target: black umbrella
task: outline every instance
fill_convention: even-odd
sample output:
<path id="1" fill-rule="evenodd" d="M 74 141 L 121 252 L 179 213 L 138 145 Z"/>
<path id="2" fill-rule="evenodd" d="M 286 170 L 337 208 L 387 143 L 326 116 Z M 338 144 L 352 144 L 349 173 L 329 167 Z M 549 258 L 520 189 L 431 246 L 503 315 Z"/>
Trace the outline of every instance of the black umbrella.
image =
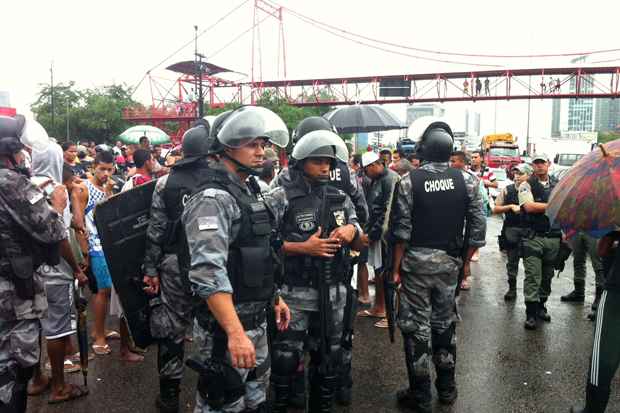
<path id="1" fill-rule="evenodd" d="M 352 105 L 350 106 L 342 107 L 332 110 L 323 116 L 332 123 L 337 128 L 338 132 L 345 133 L 372 132 L 407 128 L 398 118 L 382 107 L 377 105 Z"/>

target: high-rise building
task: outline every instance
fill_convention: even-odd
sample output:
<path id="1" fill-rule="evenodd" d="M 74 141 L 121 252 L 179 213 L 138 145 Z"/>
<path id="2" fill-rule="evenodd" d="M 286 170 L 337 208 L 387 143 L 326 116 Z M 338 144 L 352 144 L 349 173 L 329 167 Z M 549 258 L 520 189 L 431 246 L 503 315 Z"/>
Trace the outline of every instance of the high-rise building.
<path id="1" fill-rule="evenodd" d="M 414 104 L 407 107 L 407 127 L 415 120 L 421 117 L 426 116 L 431 116 L 442 117 L 445 113 L 445 109 L 441 105 L 437 104 Z"/>
<path id="2" fill-rule="evenodd" d="M 594 113 L 593 109 L 594 105 L 594 99 L 570 99 L 568 103 L 568 120 L 567 131 L 592 131 L 594 127 L 593 117 Z M 581 78 L 579 93 L 592 93 L 593 89 L 593 81 L 592 76 L 588 75 Z M 577 78 L 573 77 L 570 81 L 570 93 L 576 93 L 577 89 Z M 571 60 L 571 63 L 585 63 L 586 59 L 586 56 L 582 56 Z"/>
<path id="3" fill-rule="evenodd" d="M 595 107 L 595 131 L 600 132 L 616 131 L 616 130 L 620 129 L 620 100 L 616 99 L 597 99 Z"/>
<path id="4" fill-rule="evenodd" d="M 560 137 L 561 135 L 560 123 L 562 103 L 560 99 L 554 99 L 552 102 L 552 116 L 551 137 Z"/>

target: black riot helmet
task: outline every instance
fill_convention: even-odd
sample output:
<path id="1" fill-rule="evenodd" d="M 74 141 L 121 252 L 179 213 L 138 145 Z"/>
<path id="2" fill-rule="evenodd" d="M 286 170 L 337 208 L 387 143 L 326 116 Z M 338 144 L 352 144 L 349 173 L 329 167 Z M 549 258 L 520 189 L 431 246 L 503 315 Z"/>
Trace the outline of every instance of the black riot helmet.
<path id="1" fill-rule="evenodd" d="M 453 133 L 449 125 L 443 119 L 430 116 L 427 116 L 416 119 L 410 126 L 407 135 L 415 144 L 416 153 L 422 161 L 431 162 L 448 162 L 452 153 L 454 145 Z"/>
<path id="2" fill-rule="evenodd" d="M 175 163 L 175 167 L 195 162 L 195 161 L 208 155 L 214 139 L 210 135 L 210 128 L 208 122 L 202 120 L 198 120 L 193 127 L 187 130 L 184 134 L 182 140 L 182 146 L 183 158 Z"/>
<path id="3" fill-rule="evenodd" d="M 240 163 L 224 150 L 229 149 L 237 149 L 249 144 L 257 139 L 264 139 L 279 147 L 284 148 L 288 144 L 289 138 L 288 128 L 279 116 L 267 108 L 256 106 L 244 106 L 220 116 L 223 118 L 215 118 L 211 133 L 215 140 L 212 148 L 213 152 L 218 153 L 230 160 L 236 165 L 239 171 L 253 175 L 260 175 L 260 169 L 247 166 Z"/>
<path id="4" fill-rule="evenodd" d="M 320 116 L 312 116 L 304 119 L 299 123 L 295 129 L 292 134 L 292 140 L 294 145 L 305 135 L 310 132 L 317 130 L 324 130 L 331 131 L 337 134 L 337 131 L 333 125 L 326 119 Z"/>
<path id="5" fill-rule="evenodd" d="M 348 150 L 342 139 L 338 135 L 331 131 L 327 130 L 315 130 L 304 135 L 296 144 L 293 150 L 292 156 L 295 160 L 295 167 L 299 169 L 303 169 L 303 160 L 310 158 L 317 158 L 324 157 L 332 159 L 332 169 L 334 169 L 336 164 L 336 159 L 348 159 Z"/>
<path id="6" fill-rule="evenodd" d="M 12 157 L 15 154 L 19 152 L 24 148 L 24 144 L 20 141 L 19 137 L 21 136 L 25 123 L 25 119 L 21 116 L 16 117 L 0 116 L 0 155 Z"/>

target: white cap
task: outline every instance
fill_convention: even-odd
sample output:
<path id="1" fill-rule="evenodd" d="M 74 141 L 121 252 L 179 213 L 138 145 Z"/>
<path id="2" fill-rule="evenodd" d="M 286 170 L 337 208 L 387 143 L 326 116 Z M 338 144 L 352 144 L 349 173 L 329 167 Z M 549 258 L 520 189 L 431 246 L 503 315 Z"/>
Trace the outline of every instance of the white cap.
<path id="1" fill-rule="evenodd" d="M 361 163 L 363 168 L 364 168 L 377 161 L 380 159 L 379 155 L 375 152 L 366 152 L 362 154 Z"/>

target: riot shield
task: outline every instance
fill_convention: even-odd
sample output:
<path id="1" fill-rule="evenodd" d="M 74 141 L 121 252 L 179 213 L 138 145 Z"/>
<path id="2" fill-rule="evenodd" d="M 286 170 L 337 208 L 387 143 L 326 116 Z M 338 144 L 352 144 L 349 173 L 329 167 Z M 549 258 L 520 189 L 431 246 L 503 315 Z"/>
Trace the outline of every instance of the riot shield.
<path id="1" fill-rule="evenodd" d="M 152 297 L 143 292 L 142 273 L 141 267 L 144 259 L 146 238 L 146 232 L 148 227 L 152 197 L 156 182 L 152 181 L 111 197 L 96 207 L 95 212 L 95 222 L 115 289 L 120 299 L 130 332 L 136 345 L 144 349 L 153 341 L 150 330 L 150 318 L 151 310 L 149 302 Z"/>

